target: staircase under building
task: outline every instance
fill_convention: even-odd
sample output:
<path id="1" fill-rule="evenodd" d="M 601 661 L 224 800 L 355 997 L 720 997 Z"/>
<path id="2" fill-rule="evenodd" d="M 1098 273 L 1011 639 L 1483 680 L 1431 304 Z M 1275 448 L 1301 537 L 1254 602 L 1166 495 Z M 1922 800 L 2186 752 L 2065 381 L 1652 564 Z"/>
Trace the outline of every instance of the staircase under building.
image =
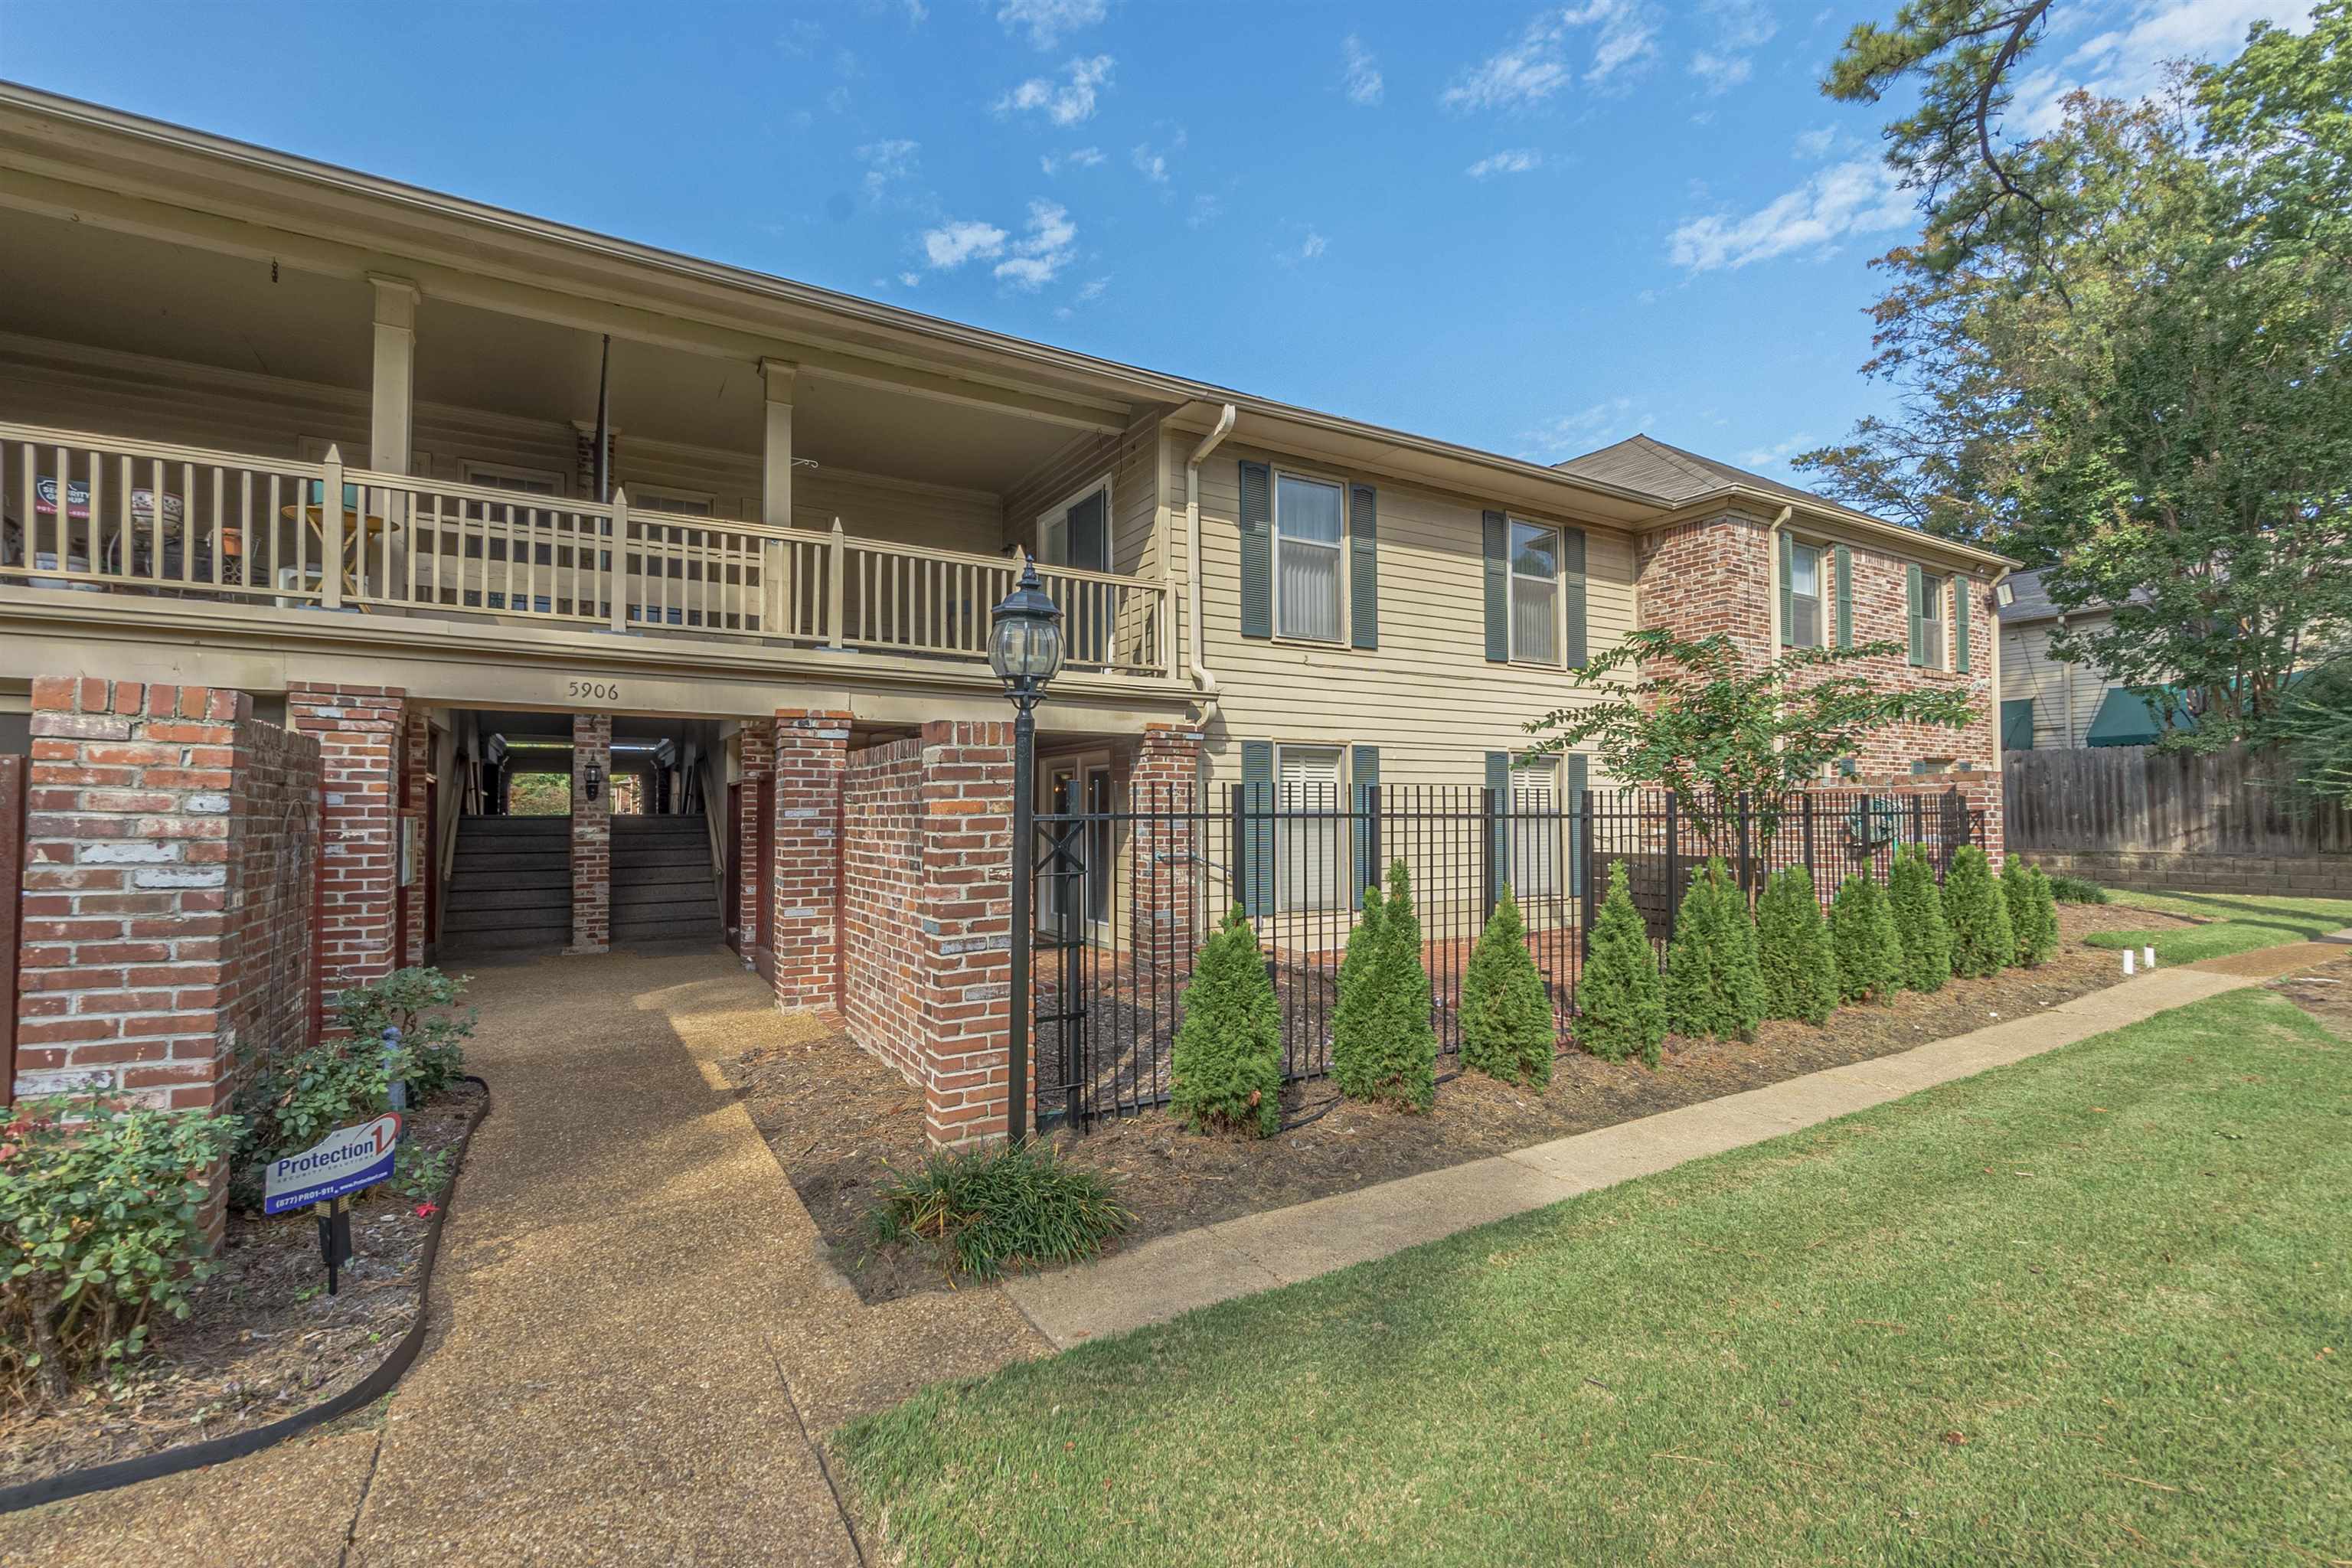
<path id="1" fill-rule="evenodd" d="M 469 816 L 462 820 L 439 931 L 443 954 L 451 958 L 467 953 L 559 952 L 571 942 L 572 903 L 569 816 Z M 614 946 L 719 940 L 722 934 L 707 820 L 700 816 L 622 816 L 612 818 L 609 936 Z"/>

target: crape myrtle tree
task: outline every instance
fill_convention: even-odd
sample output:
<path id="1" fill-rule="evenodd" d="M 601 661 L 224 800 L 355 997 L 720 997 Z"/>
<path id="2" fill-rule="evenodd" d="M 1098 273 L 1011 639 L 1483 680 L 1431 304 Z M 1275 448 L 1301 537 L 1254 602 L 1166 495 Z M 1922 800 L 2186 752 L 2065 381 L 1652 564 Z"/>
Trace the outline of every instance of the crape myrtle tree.
<path id="1" fill-rule="evenodd" d="M 2149 700 L 2173 748 L 2279 740 L 2303 671 L 2336 646 L 2352 616 L 2352 5 L 2323 0 L 2302 35 L 2258 22 L 2234 61 L 2177 68 L 2159 92 L 2133 103 L 2078 95 L 2011 112 L 2046 30 L 2089 8 L 2084 0 L 1906 0 L 1887 21 L 1854 26 L 1822 87 L 1833 99 L 1872 104 L 1895 92 L 1916 107 L 1885 128 L 1889 169 L 1920 200 L 1921 234 L 1876 262 L 1888 279 L 1865 372 L 1896 390 L 1896 412 L 1864 420 L 1847 441 L 1796 459 L 1831 496 L 2045 566 L 2044 587 L 2060 606 L 2111 612 L 2065 626 L 2052 648 Z"/>

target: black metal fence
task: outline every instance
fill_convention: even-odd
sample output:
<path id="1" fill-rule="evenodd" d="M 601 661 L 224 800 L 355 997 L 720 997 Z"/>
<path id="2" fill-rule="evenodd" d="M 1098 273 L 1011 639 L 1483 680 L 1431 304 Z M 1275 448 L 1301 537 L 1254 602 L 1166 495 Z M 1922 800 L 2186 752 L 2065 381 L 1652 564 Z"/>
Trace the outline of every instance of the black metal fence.
<path id="1" fill-rule="evenodd" d="M 1327 1074 L 1339 967 L 1367 884 L 1382 880 L 1391 861 L 1403 862 L 1421 926 L 1441 1052 L 1459 1052 L 1461 990 L 1473 948 L 1506 885 L 1522 910 L 1528 950 L 1549 989 L 1561 1047 L 1572 1038 L 1577 980 L 1611 866 L 1622 860 L 1663 965 L 1681 894 L 1707 857 L 1719 854 L 1751 899 L 1781 867 L 1808 866 L 1824 909 L 1845 877 L 1857 871 L 1885 882 L 1898 845 L 1927 846 L 1939 879 L 1958 847 L 1979 840 L 1982 821 L 1959 793 L 1807 792 L 1694 815 L 1663 791 L 1597 792 L 1565 800 L 1552 792 L 1442 785 L 1362 786 L 1347 796 L 1325 786 L 1232 786 L 1210 799 L 1174 786 L 1152 786 L 1103 809 L 1040 815 L 1034 895 L 1033 1027 L 1039 1125 L 1137 1110 L 1170 1099 L 1171 1050 L 1200 945 L 1236 905 L 1252 920 L 1280 1004 L 1286 1079 Z"/>

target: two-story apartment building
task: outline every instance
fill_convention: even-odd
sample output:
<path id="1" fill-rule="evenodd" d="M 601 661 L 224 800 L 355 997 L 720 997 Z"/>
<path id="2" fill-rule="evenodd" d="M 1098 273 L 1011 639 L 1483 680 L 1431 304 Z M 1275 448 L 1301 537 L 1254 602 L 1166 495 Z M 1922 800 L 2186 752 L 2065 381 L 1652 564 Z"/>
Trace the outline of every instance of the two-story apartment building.
<path id="1" fill-rule="evenodd" d="M 925 1086 L 934 1137 L 950 1142 L 1003 1126 L 1012 753 L 1006 700 L 985 659 L 989 614 L 1032 552 L 1064 617 L 1069 662 L 1039 712 L 1041 799 L 1089 803 L 1258 782 L 1297 793 L 1433 783 L 1577 793 L 1610 785 L 1584 758 L 1511 773 L 1527 718 L 1591 697 L 1566 672 L 1639 625 L 1727 633 L 1746 646 L 1902 644 L 1875 676 L 1985 693 L 1976 728 L 1892 736 L 1848 771 L 1862 781 L 1972 773 L 1998 834 L 1994 555 L 1924 536 L 1643 437 L 1554 467 L 1396 431 L 675 254 L 11 86 L 0 102 L 0 748 L 30 754 L 15 1085 L 98 1082 L 187 1105 L 226 1094 L 237 1049 L 305 1026 L 321 995 L 435 950 L 598 952 L 614 942 L 729 935 L 787 1007 L 839 1008 L 855 1037 Z M 504 816 L 513 777 L 540 770 L 573 781 L 569 818 Z M 309 910 L 310 967 L 259 925 Z M 300 972 L 312 999 L 290 1010 L 256 991 Z M 620 786 L 651 816 L 612 815 Z"/>

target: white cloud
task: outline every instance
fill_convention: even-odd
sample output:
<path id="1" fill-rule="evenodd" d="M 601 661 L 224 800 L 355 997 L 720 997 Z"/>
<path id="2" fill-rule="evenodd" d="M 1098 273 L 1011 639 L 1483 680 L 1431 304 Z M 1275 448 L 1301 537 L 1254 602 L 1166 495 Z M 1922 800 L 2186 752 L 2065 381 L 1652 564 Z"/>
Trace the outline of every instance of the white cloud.
<path id="1" fill-rule="evenodd" d="M 919 287 L 922 279 L 920 274 L 913 271 L 905 271 L 898 274 L 898 282 L 907 288 Z"/>
<path id="2" fill-rule="evenodd" d="M 1798 134 L 1794 139 L 1792 156 L 1801 160 L 1813 161 L 1827 156 L 1837 141 L 1838 131 L 1834 125 L 1825 125 Z"/>
<path id="3" fill-rule="evenodd" d="M 1914 195 L 1899 188 L 1893 174 L 1876 160 L 1861 158 L 1817 172 L 1801 185 L 1743 217 L 1718 214 L 1684 220 L 1670 236 L 1670 258 L 1675 264 L 1693 272 L 1735 268 L 1795 252 L 1826 252 L 1843 237 L 1907 227 L 1916 221 Z"/>
<path id="4" fill-rule="evenodd" d="M 856 150 L 857 158 L 868 166 L 865 179 L 869 196 L 879 200 L 893 184 L 911 177 L 916 171 L 919 143 L 909 139 L 892 139 L 861 146 Z"/>
<path id="5" fill-rule="evenodd" d="M 1058 157 L 1049 153 L 1041 157 L 1041 167 L 1046 175 L 1053 176 L 1063 166 L 1091 170 L 1106 162 L 1107 156 L 1099 147 L 1090 145 L 1074 150 Z"/>
<path id="6" fill-rule="evenodd" d="M 1384 94 L 1384 81 L 1375 58 L 1356 35 L 1350 34 L 1342 41 L 1343 89 L 1349 101 L 1360 106 L 1370 107 L 1381 103 Z"/>
<path id="7" fill-rule="evenodd" d="M 1788 458 L 1818 444 L 1817 438 L 1810 434 L 1801 434 L 1767 447 L 1753 448 L 1742 454 L 1738 459 L 1740 464 L 1750 468 L 1764 468 L 1783 466 Z"/>
<path id="8" fill-rule="evenodd" d="M 2167 63 L 2185 58 L 2221 61 L 2236 55 L 2252 21 L 2267 20 L 2300 34 L 2310 28 L 2311 5 L 2299 0 L 2151 0 L 2136 7 L 2129 24 L 2092 36 L 2054 66 L 2036 69 L 2016 83 L 2014 130 L 2032 136 L 2055 130 L 2063 116 L 2062 99 L 2081 88 L 2101 96 L 2137 100 L 2159 87 Z"/>
<path id="9" fill-rule="evenodd" d="M 1633 417 L 1634 403 L 1631 397 L 1621 395 L 1554 418 L 1535 429 L 1522 433 L 1521 439 L 1546 459 L 1556 460 L 1593 450 L 1635 433 L 1645 425 L 1654 422 L 1654 416 L 1645 412 L 1638 419 Z"/>
<path id="10" fill-rule="evenodd" d="M 1090 119 L 1097 109 L 1098 89 L 1108 86 L 1115 61 L 1109 54 L 1069 60 L 1064 68 L 1067 79 L 1057 88 L 1048 78 L 1029 78 L 997 100 L 993 107 L 1000 112 L 1042 110 L 1053 124 L 1066 126 Z"/>
<path id="11" fill-rule="evenodd" d="M 1727 56 L 1702 49 L 1693 55 L 1689 67 L 1690 73 L 1700 79 L 1709 95 L 1718 95 L 1746 81 L 1752 73 L 1752 61 L 1745 56 Z"/>
<path id="12" fill-rule="evenodd" d="M 1274 258 L 1282 265 L 1289 267 L 1320 258 L 1328 249 L 1328 238 L 1309 226 L 1303 239 L 1296 248 L 1276 251 Z"/>
<path id="13" fill-rule="evenodd" d="M 1700 80 L 1710 96 L 1718 95 L 1748 80 L 1754 69 L 1750 52 L 1770 39 L 1778 30 L 1778 23 L 1759 0 L 1705 0 L 1704 12 L 1712 26 L 1712 43 L 1693 54 L 1688 71 Z"/>
<path id="14" fill-rule="evenodd" d="M 1106 155 L 1098 147 L 1087 146 L 1075 151 L 1068 155 L 1068 162 L 1076 167 L 1090 168 L 1099 165 L 1106 161 Z"/>
<path id="15" fill-rule="evenodd" d="M 1528 172 L 1540 166 L 1541 153 L 1529 149 L 1511 149 L 1496 153 L 1468 166 L 1465 172 L 1471 178 L 1483 180 L 1498 174 L 1516 174 Z"/>
<path id="16" fill-rule="evenodd" d="M 1110 277 L 1106 276 L 1089 280 L 1079 289 L 1076 298 L 1082 302 L 1090 302 L 1101 298 L 1107 291 L 1111 280 Z"/>
<path id="17" fill-rule="evenodd" d="M 1657 301 L 1659 297 L 1655 289 L 1644 289 L 1636 295 L 1637 303 L 1645 307 L 1654 305 Z"/>
<path id="18" fill-rule="evenodd" d="M 993 276 L 1014 286 L 1033 292 L 1051 281 L 1073 258 L 1077 227 L 1062 205 L 1043 200 L 1033 200 L 1029 205 L 1028 233 L 1012 247 L 1013 253 L 995 267 Z"/>
<path id="19" fill-rule="evenodd" d="M 1611 76 L 1655 54 L 1656 26 L 1635 0 L 1588 0 L 1585 5 L 1540 13 L 1526 27 L 1516 41 L 1458 76 L 1440 95 L 1440 106 L 1459 110 L 1525 108 L 1538 104 L 1568 86 L 1574 73 L 1569 59 L 1569 45 L 1580 28 L 1595 28 L 1591 58 L 1582 78 L 1588 85 L 1600 86 Z"/>
<path id="20" fill-rule="evenodd" d="M 1154 151 L 1149 143 L 1139 143 L 1132 151 L 1131 158 L 1135 168 L 1152 183 L 1164 184 L 1169 182 L 1168 165 L 1166 156 Z"/>
<path id="21" fill-rule="evenodd" d="M 920 238 L 929 265 L 934 268 L 953 269 L 972 259 L 991 259 L 1002 254 L 1008 237 L 1005 230 L 979 220 L 958 220 L 926 232 Z"/>
<path id="22" fill-rule="evenodd" d="M 1026 31 L 1032 45 L 1041 50 L 1055 47 L 1064 35 L 1103 22 L 1107 14 L 1105 0 L 1005 0 L 996 13 L 996 19 L 1010 32 Z"/>
<path id="23" fill-rule="evenodd" d="M 1212 194 L 1202 193 L 1194 195 L 1187 220 L 1188 227 L 1199 228 L 1213 222 L 1223 215 L 1223 207 L 1221 198 Z"/>
<path id="24" fill-rule="evenodd" d="M 778 39 L 778 48 L 786 55 L 796 58 L 806 58 L 813 53 L 823 35 L 823 27 L 814 21 L 800 19 L 787 24 Z"/>

